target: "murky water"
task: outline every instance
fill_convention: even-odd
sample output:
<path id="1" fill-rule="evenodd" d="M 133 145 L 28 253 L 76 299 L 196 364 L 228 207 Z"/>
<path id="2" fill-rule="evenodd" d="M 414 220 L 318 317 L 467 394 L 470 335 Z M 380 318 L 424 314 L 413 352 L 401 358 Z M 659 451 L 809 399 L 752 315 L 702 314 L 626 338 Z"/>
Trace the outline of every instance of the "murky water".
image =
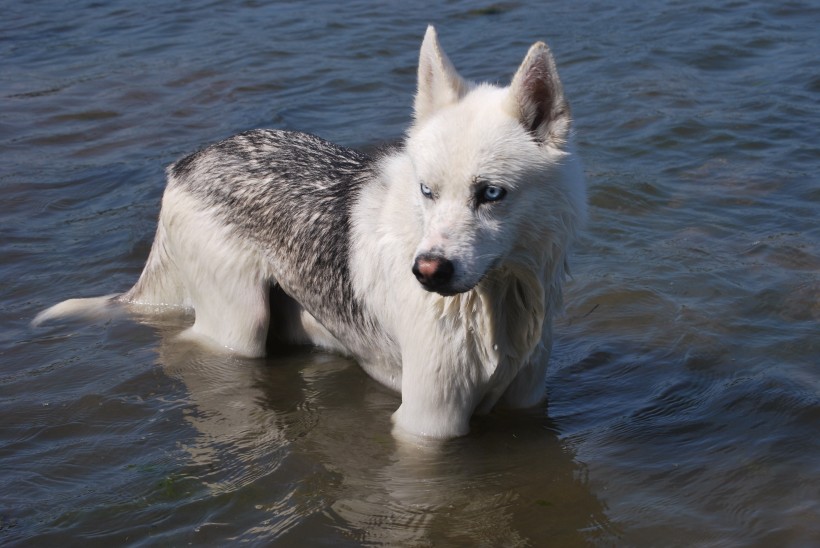
<path id="1" fill-rule="evenodd" d="M 815 2 L 628 2 L 390 3 L 116 2 L 6 2 L 0 17 L 0 284 L 0 544 L 173 545 L 243 541 L 297 545 L 471 545 L 806 546 L 820 543 L 820 151 L 820 6 Z M 27 324 L 37 311 L 63 298 L 121 292 L 136 280 L 153 237 L 165 165 L 200 146 L 252 127 L 303 129 L 349 146 L 370 147 L 399 138 L 409 120 L 418 47 L 427 22 L 437 23 L 444 47 L 465 76 L 506 82 L 532 42 L 545 38 L 554 49 L 572 106 L 591 190 L 591 224 L 575 259 L 549 379 L 549 406 L 533 412 L 480 418 L 467 437 L 433 447 L 400 447 L 391 436 L 389 417 L 400 399 L 371 381 L 351 361 L 309 349 L 254 362 L 225 358 L 173 340 L 184 321 L 148 325 L 124 319 L 101 323 L 66 322 L 33 329 Z"/>

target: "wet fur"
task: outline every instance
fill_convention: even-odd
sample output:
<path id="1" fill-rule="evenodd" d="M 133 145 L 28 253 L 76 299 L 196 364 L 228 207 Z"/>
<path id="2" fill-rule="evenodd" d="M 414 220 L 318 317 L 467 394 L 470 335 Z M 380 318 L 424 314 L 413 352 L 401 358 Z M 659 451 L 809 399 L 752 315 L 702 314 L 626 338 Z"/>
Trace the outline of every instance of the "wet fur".
<path id="1" fill-rule="evenodd" d="M 133 288 L 120 296 L 69 300 L 39 314 L 36 324 L 57 316 L 102 314 L 114 307 L 148 311 L 182 308 L 195 310 L 195 323 L 183 336 L 244 356 L 264 356 L 266 336 L 272 329 L 290 342 L 317 345 L 354 357 L 371 376 L 402 394 L 402 403 L 394 417 L 398 431 L 440 438 L 466 434 L 472 413 L 488 411 L 499 402 L 515 407 L 535 406 L 544 398 L 546 369 L 552 344 L 552 316 L 560 306 L 567 252 L 585 216 L 585 193 L 580 164 L 571 146 L 569 109 L 550 52 L 542 42 L 533 46 L 507 89 L 468 82 L 456 73 L 430 26 L 421 49 L 414 121 L 403 146 L 373 158 L 303 133 L 260 130 L 246 132 L 196 152 L 170 166 L 154 244 L 141 277 Z M 410 271 L 415 257 L 429 252 L 446 256 L 456 266 L 448 297 L 424 290 Z M 510 195 L 498 204 L 478 205 L 472 196 L 487 182 L 504 187 Z M 434 190 L 430 200 L 418 191 L 421 182 Z"/>

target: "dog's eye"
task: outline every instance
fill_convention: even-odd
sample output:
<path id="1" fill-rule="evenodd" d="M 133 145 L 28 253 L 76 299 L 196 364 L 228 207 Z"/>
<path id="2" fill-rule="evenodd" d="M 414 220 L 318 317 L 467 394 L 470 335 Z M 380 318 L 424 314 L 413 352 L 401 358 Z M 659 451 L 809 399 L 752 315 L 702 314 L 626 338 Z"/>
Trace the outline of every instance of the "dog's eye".
<path id="1" fill-rule="evenodd" d="M 421 185 L 420 183 L 420 189 L 423 196 L 429 199 L 432 199 L 433 195 L 432 191 L 429 187 L 422 183 Z"/>
<path id="2" fill-rule="evenodd" d="M 483 188 L 479 193 L 479 202 L 482 203 L 491 202 L 495 202 L 500 200 L 504 198 L 507 192 L 505 189 L 497 186 L 490 185 Z"/>

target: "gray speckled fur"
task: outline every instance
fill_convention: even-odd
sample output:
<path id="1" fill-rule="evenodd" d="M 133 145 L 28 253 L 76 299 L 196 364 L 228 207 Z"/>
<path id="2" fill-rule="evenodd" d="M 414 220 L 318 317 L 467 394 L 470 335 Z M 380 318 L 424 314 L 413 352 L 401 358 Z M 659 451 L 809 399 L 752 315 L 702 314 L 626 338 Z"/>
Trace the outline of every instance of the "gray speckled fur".
<path id="1" fill-rule="evenodd" d="M 226 139 L 179 160 L 168 169 L 168 189 L 179 188 L 196 197 L 241 239 L 254 242 L 263 250 L 273 265 L 277 285 L 304 308 L 335 336 L 352 335 L 361 340 L 386 342 L 387 336 L 353 292 L 349 265 L 351 210 L 364 184 L 373 177 L 374 158 L 306 133 L 276 130 L 252 130 Z M 360 345 L 341 340 L 354 348 Z"/>

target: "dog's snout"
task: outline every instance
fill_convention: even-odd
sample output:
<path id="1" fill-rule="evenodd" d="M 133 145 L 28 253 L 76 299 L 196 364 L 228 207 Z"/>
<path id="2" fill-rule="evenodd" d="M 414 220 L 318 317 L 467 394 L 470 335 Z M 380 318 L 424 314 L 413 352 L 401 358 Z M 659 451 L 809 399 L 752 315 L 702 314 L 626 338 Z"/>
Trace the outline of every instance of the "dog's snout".
<path id="1" fill-rule="evenodd" d="M 416 257 L 412 270 L 418 281 L 427 289 L 431 291 L 440 291 L 446 287 L 452 280 L 454 272 L 454 266 L 451 261 L 442 256 L 425 254 Z"/>

